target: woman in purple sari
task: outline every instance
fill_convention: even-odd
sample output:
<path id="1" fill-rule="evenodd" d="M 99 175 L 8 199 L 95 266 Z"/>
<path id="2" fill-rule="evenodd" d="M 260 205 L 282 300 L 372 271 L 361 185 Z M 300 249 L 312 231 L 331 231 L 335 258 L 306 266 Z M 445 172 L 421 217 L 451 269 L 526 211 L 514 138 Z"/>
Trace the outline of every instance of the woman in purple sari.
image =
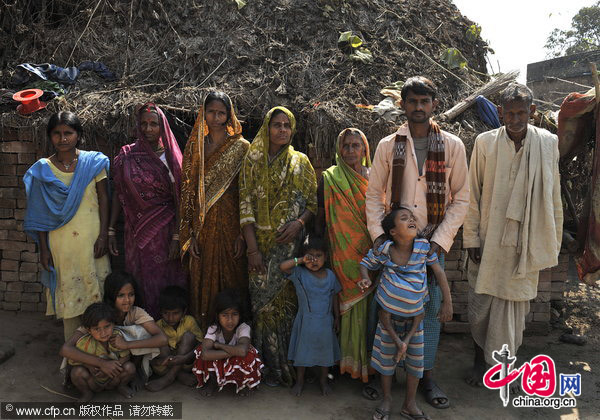
<path id="1" fill-rule="evenodd" d="M 179 255 L 179 211 L 178 206 L 180 194 L 182 154 L 165 116 L 161 109 L 152 103 L 143 104 L 137 114 L 136 142 L 122 147 L 113 164 L 115 190 L 109 227 L 109 248 L 112 255 L 118 255 L 115 226 L 122 207 L 125 220 L 125 248 L 126 270 L 136 278 L 140 287 L 144 308 L 157 320 L 159 315 L 158 298 L 162 289 L 169 285 L 176 285 L 187 288 L 187 277 L 181 266 Z"/>

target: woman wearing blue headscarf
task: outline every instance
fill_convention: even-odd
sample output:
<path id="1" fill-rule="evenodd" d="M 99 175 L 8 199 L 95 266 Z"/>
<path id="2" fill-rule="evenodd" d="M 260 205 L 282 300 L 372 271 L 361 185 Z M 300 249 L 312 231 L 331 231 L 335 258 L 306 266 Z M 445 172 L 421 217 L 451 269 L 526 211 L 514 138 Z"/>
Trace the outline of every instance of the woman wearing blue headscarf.
<path id="1" fill-rule="evenodd" d="M 82 126 L 76 115 L 70 112 L 59 112 L 50 117 L 47 127 L 47 134 L 56 152 L 48 158 L 42 158 L 32 165 L 23 177 L 28 199 L 24 225 L 24 230 L 38 242 L 41 263 L 44 268 L 41 275 L 42 282 L 47 288 L 47 315 L 54 315 L 63 320 L 65 340 L 69 338 L 80 324 L 79 317 L 91 303 L 101 301 L 104 279 L 110 272 L 110 262 L 107 254 L 109 205 L 107 179 L 109 159 L 100 152 L 78 150 L 82 134 Z"/>

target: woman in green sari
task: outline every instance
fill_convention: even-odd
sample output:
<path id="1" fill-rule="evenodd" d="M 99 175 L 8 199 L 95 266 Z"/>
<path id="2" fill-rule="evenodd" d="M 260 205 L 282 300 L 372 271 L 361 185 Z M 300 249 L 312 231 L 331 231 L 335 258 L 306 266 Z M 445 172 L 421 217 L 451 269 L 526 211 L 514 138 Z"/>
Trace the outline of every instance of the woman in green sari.
<path id="1" fill-rule="evenodd" d="M 243 164 L 239 179 L 240 195 L 240 221 L 247 246 L 249 273 L 249 288 L 254 319 L 253 341 L 266 367 L 264 382 L 271 386 L 279 384 L 292 386 L 294 367 L 288 364 L 287 356 L 290 333 L 297 308 L 295 288 L 279 268 L 280 261 L 294 257 L 304 236 L 304 227 L 317 210 L 315 173 L 306 155 L 294 150 L 290 143 L 296 130 L 295 116 L 285 107 L 275 107 L 268 112 L 258 133 L 251 145 Z"/>
<path id="2" fill-rule="evenodd" d="M 347 128 L 339 134 L 336 144 L 336 165 L 332 166 L 324 172 L 318 188 L 318 211 L 315 226 L 316 234 L 328 237 L 331 266 L 342 287 L 339 297 L 341 318 L 340 341 L 342 356 L 340 363 L 340 373 L 349 373 L 352 378 L 360 379 L 366 384 L 369 379 L 370 348 L 368 346 L 367 321 L 372 289 L 364 291 L 356 284 L 361 280 L 359 264 L 372 245 L 366 224 L 365 203 L 369 172 L 371 164 L 368 141 L 363 132 L 354 128 Z M 373 394 L 374 388 L 369 395 Z"/>

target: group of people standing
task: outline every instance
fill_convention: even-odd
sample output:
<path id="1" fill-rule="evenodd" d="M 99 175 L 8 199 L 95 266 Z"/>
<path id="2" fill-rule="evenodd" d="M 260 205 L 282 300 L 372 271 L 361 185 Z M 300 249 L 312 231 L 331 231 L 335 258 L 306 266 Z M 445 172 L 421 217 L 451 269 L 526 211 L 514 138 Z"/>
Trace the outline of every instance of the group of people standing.
<path id="1" fill-rule="evenodd" d="M 168 285 L 187 289 L 189 311 L 204 332 L 210 330 L 218 294 L 233 288 L 251 307 L 252 343 L 264 365 L 263 383 L 291 386 L 296 378 L 289 351 L 291 332 L 295 347 L 298 300 L 310 312 L 310 293 L 303 289 L 302 274 L 294 268 L 303 264 L 313 277 L 331 279 L 318 264 L 318 252 L 326 247 L 333 279 L 327 289 L 336 296 L 334 314 L 339 309 L 339 370 L 363 381 L 365 398 L 379 399 L 382 388 L 371 379 L 375 369 L 381 374 L 382 336 L 409 336 L 408 350 L 396 340 L 398 360 L 406 358 L 406 371 L 418 379 L 410 381 L 401 414 L 410 418 L 427 418 L 413 400 L 418 385 L 434 408 L 448 408 L 450 400 L 434 379 L 434 367 L 442 322 L 452 318 L 452 300 L 448 283 L 443 273 L 444 257 L 464 221 L 463 243 L 469 254 L 470 317 L 476 349 L 474 372 L 467 382 L 478 385 L 494 350 L 507 343 L 513 355 L 521 343 L 528 303 L 536 295 L 538 271 L 556 264 L 563 227 L 556 137 L 527 123 L 535 108 L 529 88 L 513 83 L 501 94 L 499 110 L 505 126 L 478 136 L 469 168 L 462 140 L 440 129 L 432 118 L 438 102 L 435 84 L 423 77 L 412 77 L 405 82 L 400 96 L 407 123 L 379 142 L 372 161 L 366 134 L 355 128 L 344 129 L 336 140 L 336 165 L 324 171 L 319 183 L 308 157 L 292 148 L 297 119 L 285 106 L 270 109 L 252 143 L 245 140 L 229 96 L 221 92 L 210 92 L 202 105 L 183 155 L 161 109 L 153 103 L 144 104 L 136 113 L 136 142 L 122 147 L 111 168 L 114 184 L 110 207 L 108 188 L 109 161 L 102 153 L 79 150 L 83 128 L 73 113 L 61 112 L 50 117 L 47 132 L 57 153 L 35 163 L 25 175 L 28 203 L 25 230 L 38 240 L 48 298 L 48 312 L 64 320 L 65 341 L 70 339 L 82 322 L 79 317 L 90 304 L 101 300 L 104 280 L 111 270 L 107 254 L 118 255 L 116 236 L 120 212 L 124 214 L 126 271 L 136 279 L 142 306 L 154 320 L 161 316 L 160 294 Z M 393 276 L 365 279 L 360 266 L 413 274 L 412 287 L 418 284 L 422 308 L 408 315 L 393 293 L 383 296 L 386 282 L 402 289 Z M 383 399 L 373 418 L 388 418 L 391 408 L 390 381 L 383 379 Z M 389 305 L 392 321 L 378 312 Z M 397 219 L 385 222 L 383 217 L 397 210 Z M 409 267 L 418 260 L 419 270 L 411 272 Z M 412 318 L 408 327 L 397 320 Z M 413 359 L 423 366 L 411 370 Z M 402 324 L 403 331 L 389 331 Z M 324 237 L 326 246 L 317 245 Z"/>

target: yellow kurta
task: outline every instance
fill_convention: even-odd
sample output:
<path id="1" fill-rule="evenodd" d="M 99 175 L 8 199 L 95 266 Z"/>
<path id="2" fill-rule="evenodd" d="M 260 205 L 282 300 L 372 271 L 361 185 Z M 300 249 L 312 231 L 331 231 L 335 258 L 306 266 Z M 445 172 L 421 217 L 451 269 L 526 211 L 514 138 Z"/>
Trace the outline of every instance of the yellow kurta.
<path id="1" fill-rule="evenodd" d="M 81 315 L 89 305 L 102 300 L 104 280 L 110 272 L 110 263 L 108 254 L 98 259 L 94 258 L 94 244 L 98 237 L 100 230 L 99 203 L 96 188 L 96 183 L 107 178 L 106 170 L 103 171 L 87 186 L 79 207 L 73 218 L 66 225 L 48 233 L 48 240 L 57 277 L 57 285 L 55 294 L 56 304 L 54 309 L 49 291 L 47 289 L 47 315 L 55 315 L 59 318 L 72 318 Z M 74 173 L 64 173 L 48 160 L 48 164 L 56 177 L 68 187 L 72 181 Z"/>

